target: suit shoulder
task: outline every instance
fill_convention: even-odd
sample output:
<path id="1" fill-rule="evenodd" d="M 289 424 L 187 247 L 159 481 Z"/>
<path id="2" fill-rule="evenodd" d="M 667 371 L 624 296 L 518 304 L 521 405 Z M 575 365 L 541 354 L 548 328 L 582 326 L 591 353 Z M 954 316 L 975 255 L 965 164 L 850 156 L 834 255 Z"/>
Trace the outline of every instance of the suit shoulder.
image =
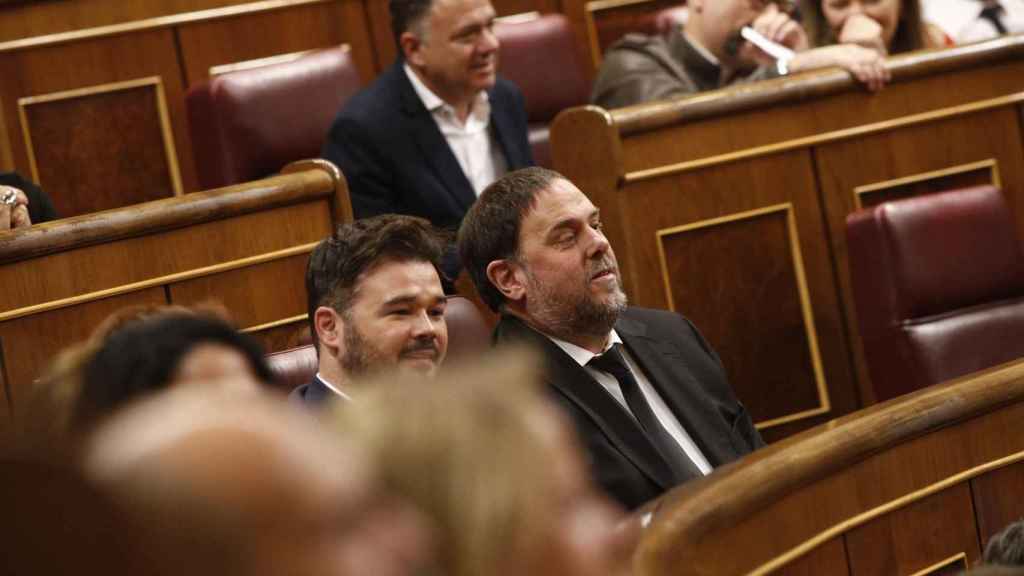
<path id="1" fill-rule="evenodd" d="M 625 318 L 642 322 L 649 325 L 659 326 L 668 324 L 683 325 L 690 326 L 690 321 L 680 314 L 668 310 L 647 308 L 630 306 L 621 314 Z"/>
<path id="2" fill-rule="evenodd" d="M 342 107 L 338 119 L 360 124 L 372 125 L 389 123 L 401 109 L 400 88 L 392 70 L 388 70 L 368 85 L 352 96 Z"/>

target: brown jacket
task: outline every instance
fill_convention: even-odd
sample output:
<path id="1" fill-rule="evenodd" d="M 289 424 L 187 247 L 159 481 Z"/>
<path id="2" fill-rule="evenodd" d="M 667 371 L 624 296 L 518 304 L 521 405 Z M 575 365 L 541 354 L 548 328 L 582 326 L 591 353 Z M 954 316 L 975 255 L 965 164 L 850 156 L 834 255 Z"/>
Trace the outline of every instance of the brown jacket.
<path id="1" fill-rule="evenodd" d="M 760 67 L 745 75 L 726 76 L 718 65 L 706 59 L 687 39 L 681 28 L 677 28 L 665 36 L 655 35 L 629 34 L 610 47 L 606 53 L 591 95 L 592 102 L 607 109 L 616 108 L 720 88 L 735 83 L 777 77 L 774 67 Z"/>

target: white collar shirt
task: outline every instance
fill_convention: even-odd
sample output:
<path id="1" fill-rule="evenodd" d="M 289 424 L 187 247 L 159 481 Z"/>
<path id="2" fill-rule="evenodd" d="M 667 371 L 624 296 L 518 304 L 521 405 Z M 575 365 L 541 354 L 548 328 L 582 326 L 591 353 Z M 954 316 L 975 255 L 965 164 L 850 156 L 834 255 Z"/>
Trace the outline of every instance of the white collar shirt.
<path id="1" fill-rule="evenodd" d="M 454 108 L 439 97 L 426 86 L 406 62 L 403 69 L 418 96 L 431 115 L 445 139 L 477 196 L 489 185 L 507 172 L 507 160 L 501 147 L 490 128 L 491 108 L 487 92 L 481 90 L 475 99 L 465 123 L 461 123 Z"/>
<path id="2" fill-rule="evenodd" d="M 958 44 L 964 44 L 998 37 L 999 33 L 990 21 L 979 16 L 986 3 L 981 0 L 923 0 L 922 7 L 924 20 L 935 24 Z M 1008 33 L 1024 32 L 1024 0 L 999 0 L 1000 10 L 999 19 L 1006 28 Z"/>
<path id="3" fill-rule="evenodd" d="M 682 425 L 632 357 L 624 344 L 620 350 L 625 361 L 657 419 L 690 460 L 706 475 L 712 470 L 711 465 Z M 628 413 L 632 414 L 626 401 L 618 380 L 612 375 L 588 366 L 588 362 L 598 355 L 588 350 L 566 341 L 547 335 L 550 340 L 556 344 L 604 388 Z M 620 337 L 613 328 L 602 353 L 607 352 L 614 344 L 623 344 Z"/>
<path id="4" fill-rule="evenodd" d="M 316 373 L 316 378 L 328 388 L 332 392 L 346 401 L 351 401 L 352 399 L 349 395 L 340 390 L 340 389 L 330 382 L 323 378 L 319 372 Z"/>

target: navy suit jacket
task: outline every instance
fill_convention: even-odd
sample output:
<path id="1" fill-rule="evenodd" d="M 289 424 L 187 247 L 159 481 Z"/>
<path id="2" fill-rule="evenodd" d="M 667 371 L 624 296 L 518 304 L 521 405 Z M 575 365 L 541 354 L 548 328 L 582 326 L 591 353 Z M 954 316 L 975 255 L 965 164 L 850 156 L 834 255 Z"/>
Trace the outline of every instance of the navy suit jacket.
<path id="1" fill-rule="evenodd" d="M 742 404 L 735 398 L 717 356 L 689 321 L 680 315 L 665 311 L 629 307 L 614 326 L 625 346 L 673 413 L 713 467 L 733 461 L 764 444 Z M 545 359 L 545 379 L 556 400 L 571 418 L 588 455 L 595 481 L 628 509 L 636 508 L 689 478 L 676 478 L 666 462 L 632 415 L 578 364 L 551 340 L 514 317 L 504 315 L 495 330 L 495 342 L 525 342 L 539 350 Z"/>
<path id="2" fill-rule="evenodd" d="M 298 386 L 289 393 L 289 400 L 298 403 L 314 408 L 318 408 L 324 406 L 330 399 L 343 399 L 329 388 L 315 375 L 313 380 L 309 383 Z"/>
<path id="3" fill-rule="evenodd" d="M 375 82 L 351 98 L 342 109 L 328 133 L 321 155 L 339 167 L 347 180 L 356 219 L 390 212 L 423 216 L 440 228 L 456 231 L 469 206 L 476 200 L 476 194 L 432 116 L 426 109 L 403 69 L 403 61 L 400 57 L 394 65 L 380 75 Z M 491 127 L 503 151 L 510 171 L 533 164 L 528 138 L 527 119 L 523 97 L 517 86 L 499 77 L 488 93 L 491 109 Z"/>

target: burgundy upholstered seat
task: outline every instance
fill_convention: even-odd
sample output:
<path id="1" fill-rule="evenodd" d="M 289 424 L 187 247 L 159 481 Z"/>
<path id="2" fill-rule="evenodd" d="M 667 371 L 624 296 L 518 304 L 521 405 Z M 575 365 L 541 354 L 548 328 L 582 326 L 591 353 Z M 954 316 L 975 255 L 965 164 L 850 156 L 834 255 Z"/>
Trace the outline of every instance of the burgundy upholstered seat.
<path id="1" fill-rule="evenodd" d="M 495 33 L 500 40 L 499 71 L 501 75 L 516 83 L 524 94 L 528 116 L 530 142 L 535 162 L 541 166 L 550 167 L 549 124 L 561 110 L 588 103 L 590 89 L 583 66 L 578 54 L 572 30 L 566 17 L 559 14 L 549 14 L 522 21 L 501 22 L 495 28 Z"/>
<path id="2" fill-rule="evenodd" d="M 883 400 L 1024 356 L 1024 257 L 1009 210 L 1000 191 L 991 185 L 888 202 L 848 216 L 846 231 L 851 276 L 864 352 L 877 398 Z"/>
<path id="3" fill-rule="evenodd" d="M 363 85 L 348 47 L 340 46 L 304 54 L 295 60 L 225 73 L 193 87 L 185 96 L 198 178 L 202 190 L 258 179 L 275 173 L 292 161 L 318 157 L 326 134 L 341 105 Z"/>
<path id="4" fill-rule="evenodd" d="M 482 352 L 490 347 L 491 329 L 484 317 L 471 301 L 461 296 L 450 296 L 448 300 L 445 315 L 449 338 L 447 360 L 465 357 Z M 317 370 L 317 356 L 313 346 L 311 344 L 269 354 L 266 358 L 280 388 L 284 390 L 289 390 L 311 381 Z"/>

